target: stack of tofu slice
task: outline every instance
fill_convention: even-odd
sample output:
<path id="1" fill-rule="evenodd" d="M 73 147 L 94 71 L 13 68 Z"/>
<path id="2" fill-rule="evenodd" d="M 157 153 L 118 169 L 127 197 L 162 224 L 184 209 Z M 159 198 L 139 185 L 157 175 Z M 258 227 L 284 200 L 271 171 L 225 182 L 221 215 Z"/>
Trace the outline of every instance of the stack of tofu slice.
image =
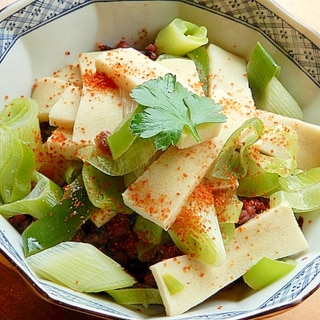
<path id="1" fill-rule="evenodd" d="M 178 81 L 188 87 L 193 91 L 199 94 L 203 94 L 201 84 L 194 63 L 187 59 L 174 59 L 174 63 L 166 65 L 166 62 L 155 62 L 137 50 L 130 48 L 100 52 L 81 53 L 76 64 L 67 66 L 61 70 L 54 72 L 52 76 L 39 79 L 33 87 L 32 98 L 37 101 L 40 109 L 39 118 L 41 122 L 48 121 L 53 126 L 57 128 L 46 143 L 48 152 L 64 156 L 66 160 L 74 159 L 77 149 L 92 143 L 97 134 L 104 130 L 112 133 L 129 111 L 127 107 L 130 92 L 133 88 L 147 80 L 163 76 L 168 73 L 176 74 Z M 108 87 L 99 86 L 101 74 L 116 84 Z"/>

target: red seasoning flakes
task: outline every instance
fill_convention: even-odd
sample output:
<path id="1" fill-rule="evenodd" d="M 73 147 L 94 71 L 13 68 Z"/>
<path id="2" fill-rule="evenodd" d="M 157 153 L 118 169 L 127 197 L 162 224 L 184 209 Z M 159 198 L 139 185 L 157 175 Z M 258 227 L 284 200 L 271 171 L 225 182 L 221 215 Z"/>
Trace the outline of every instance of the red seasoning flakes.
<path id="1" fill-rule="evenodd" d="M 88 70 L 83 74 L 82 78 L 83 80 L 83 84 L 88 87 L 89 87 L 95 91 L 108 90 L 112 89 L 113 90 L 118 88 L 118 87 L 115 83 L 112 78 L 108 77 L 105 73 L 97 71 L 96 72 L 92 72 L 92 70 Z"/>

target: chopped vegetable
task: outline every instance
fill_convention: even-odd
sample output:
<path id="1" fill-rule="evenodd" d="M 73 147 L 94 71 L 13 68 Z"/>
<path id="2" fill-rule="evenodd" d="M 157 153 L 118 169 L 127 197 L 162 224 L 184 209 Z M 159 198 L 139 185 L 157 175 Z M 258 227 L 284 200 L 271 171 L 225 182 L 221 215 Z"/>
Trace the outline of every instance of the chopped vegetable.
<path id="1" fill-rule="evenodd" d="M 214 197 L 211 191 L 211 188 L 203 184 L 199 184 L 191 194 L 171 227 L 168 231 L 170 236 L 177 246 L 183 253 L 192 255 L 204 263 L 215 265 L 220 265 L 224 262 L 226 255 L 217 217 L 214 206 Z"/>
<path id="2" fill-rule="evenodd" d="M 162 304 L 162 300 L 159 292 L 158 289 L 150 288 L 124 288 L 126 289 L 108 290 L 107 292 L 114 300 L 120 304 L 126 305 L 131 304 L 141 304 L 147 306 L 151 304 Z"/>
<path id="3" fill-rule="evenodd" d="M 293 260 L 288 260 L 284 261 L 280 260 L 276 260 L 265 257 L 263 257 L 243 275 L 243 280 L 244 278 L 245 283 L 253 289 L 258 290 L 263 288 L 269 285 L 283 277 L 292 271 L 295 267 L 297 263 Z"/>
<path id="4" fill-rule="evenodd" d="M 89 198 L 92 204 L 96 207 L 110 211 L 113 211 L 115 214 L 119 212 L 131 212 L 123 203 L 121 194 L 125 189 L 123 178 L 118 176 L 113 176 L 107 175 L 97 169 L 93 166 L 86 162 L 83 164 L 82 175 L 83 181 Z"/>
<path id="5" fill-rule="evenodd" d="M 162 239 L 162 235 L 164 230 L 159 226 L 151 221 L 146 219 L 139 215 L 138 214 L 135 222 L 134 229 L 134 230 L 138 237 L 145 242 L 156 245 L 160 244 Z"/>
<path id="6" fill-rule="evenodd" d="M 280 72 L 280 68 L 260 42 L 258 42 L 251 54 L 247 67 L 249 84 L 252 91 L 255 102 L 258 108 L 275 113 L 298 119 L 302 119 L 303 115 L 302 111 L 298 103 L 283 85 L 279 79 Z"/>
<path id="7" fill-rule="evenodd" d="M 205 95 L 207 96 L 208 94 L 208 83 L 209 63 L 209 57 L 208 52 L 204 46 L 195 49 L 187 54 L 188 57 L 193 60 L 196 66 L 200 80 L 202 83 L 202 87 Z"/>
<path id="8" fill-rule="evenodd" d="M 17 139 L 21 140 L 27 147 L 33 151 L 33 156 L 36 164 L 36 168 L 39 168 L 42 160 L 42 144 L 39 121 L 38 118 L 38 105 L 33 99 L 29 98 L 16 98 L 6 105 L 0 113 L 0 123 L 1 127 L 5 128 L 11 131 Z"/>
<path id="9" fill-rule="evenodd" d="M 119 125 L 114 131 L 113 133 L 106 138 L 107 144 L 109 148 L 113 159 L 116 160 L 126 152 L 134 142 L 137 136 L 133 134 L 132 130 L 130 128 L 131 123 L 133 116 L 137 113 L 142 111 L 144 107 L 138 106 L 133 112 L 129 113 L 123 121 Z"/>
<path id="10" fill-rule="evenodd" d="M 237 179 L 239 183 L 237 190 L 237 195 L 249 197 L 256 196 L 266 196 L 278 187 L 280 176 L 286 176 L 296 171 L 296 165 L 297 137 L 295 131 L 289 129 L 281 126 L 276 126 L 265 128 L 263 122 L 258 118 L 252 118 L 248 120 L 231 135 L 223 147 L 213 165 L 209 179 L 233 180 Z"/>
<path id="11" fill-rule="evenodd" d="M 85 222 L 96 209 L 90 201 L 87 195 L 81 176 L 71 184 L 69 184 L 61 201 L 56 205 L 43 217 L 31 224 L 22 234 L 22 238 L 25 254 L 27 257 L 38 252 L 56 245 L 61 242 L 71 240 L 74 235 L 81 225 Z"/>
<path id="12" fill-rule="evenodd" d="M 36 165 L 33 151 L 28 146 L 15 136 L 14 132 L 15 131 L 0 127 L 0 202 L 5 203 L 11 203 L 24 197 L 31 191 L 32 185 L 32 178 Z"/>
<path id="13" fill-rule="evenodd" d="M 148 139 L 144 139 L 137 137 L 131 147 L 121 156 L 115 160 L 113 159 L 111 155 L 104 153 L 94 146 L 90 146 L 79 149 L 77 155 L 82 161 L 87 162 L 99 170 L 108 175 L 115 176 L 122 176 L 134 171 L 148 163 L 151 158 L 155 155 L 156 151 L 153 138 Z"/>
<path id="14" fill-rule="evenodd" d="M 155 44 L 158 50 L 158 54 L 164 53 L 179 56 L 183 56 L 189 52 L 201 46 L 206 44 L 208 41 L 207 35 L 207 31 L 206 27 L 197 25 L 188 21 L 178 18 L 176 18 L 170 23 L 165 27 L 159 31 L 155 40 Z"/>
<path id="15" fill-rule="evenodd" d="M 61 200 L 63 192 L 61 187 L 57 185 L 52 181 L 45 176 L 35 171 L 34 179 L 36 184 L 28 195 L 16 201 L 10 203 L 4 204 L 0 206 L 0 212 L 4 217 L 8 218 L 15 215 L 20 214 L 28 214 L 36 218 L 40 218 L 46 215 L 52 207 L 56 205 Z"/>
<path id="16" fill-rule="evenodd" d="M 92 245 L 90 244 L 75 242 L 62 242 L 51 248 L 33 255 L 27 258 L 27 262 L 32 268 L 36 272 L 42 277 L 49 280 L 63 284 L 68 287 L 79 292 L 98 292 L 133 286 L 132 285 L 137 281 L 124 270 L 121 266 Z"/>
<path id="17" fill-rule="evenodd" d="M 162 277 L 163 281 L 167 288 L 170 294 L 170 295 L 174 295 L 178 293 L 184 289 L 184 285 L 176 278 L 172 275 L 168 274 L 164 274 Z"/>

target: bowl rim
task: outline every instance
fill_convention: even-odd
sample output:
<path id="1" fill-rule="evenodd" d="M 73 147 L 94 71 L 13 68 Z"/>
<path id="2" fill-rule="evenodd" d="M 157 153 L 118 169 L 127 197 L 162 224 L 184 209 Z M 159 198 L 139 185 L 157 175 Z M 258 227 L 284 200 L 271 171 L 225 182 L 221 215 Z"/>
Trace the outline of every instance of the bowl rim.
<path id="1" fill-rule="evenodd" d="M 314 61 L 320 59 L 320 33 L 302 21 L 295 18 L 285 9 L 273 0 L 256 0 L 248 2 L 243 2 L 249 7 L 251 3 L 261 10 L 265 10 L 268 16 L 269 21 L 265 24 L 256 17 L 252 16 L 246 21 L 246 17 L 242 16 L 243 11 L 234 7 L 226 5 L 217 9 L 214 4 L 218 1 L 210 0 L 201 1 L 195 0 L 173 0 L 172 2 L 194 6 L 207 11 L 238 22 L 258 32 L 269 41 L 283 53 L 320 88 L 320 65 Z M 33 0 L 17 0 L 10 5 L 0 10 L 0 64 L 16 41 L 21 37 L 39 27 L 61 17 L 70 11 L 74 11 L 95 3 L 102 3 L 123 2 L 115 0 L 80 0 L 70 3 L 66 1 L 59 3 L 68 3 L 65 7 L 56 5 L 60 12 L 52 17 L 48 17 L 43 15 L 33 15 L 32 20 L 27 26 L 28 19 L 23 16 L 25 12 L 41 9 L 44 3 L 49 6 L 56 0 L 37 1 Z M 301 47 L 300 44 L 292 46 L 289 41 L 286 41 L 283 35 L 269 32 L 270 24 L 277 26 L 277 18 L 281 20 L 281 27 L 285 33 L 287 31 L 298 41 L 302 38 Z M 308 58 L 302 50 L 304 46 L 307 46 L 310 53 Z M 17 21 L 17 25 L 13 28 L 9 25 L 11 20 Z M 144 0 L 127 0 L 127 2 L 144 2 Z M 156 0 L 160 3 L 168 0 Z M 310 59 L 311 56 L 318 57 L 314 59 Z M 220 0 L 219 4 L 226 1 Z"/>
<path id="2" fill-rule="evenodd" d="M 282 10 L 273 0 L 269 1 L 265 0 L 254 1 L 263 5 L 267 8 L 275 8 L 274 11 L 278 10 L 278 16 L 285 21 L 288 21 L 288 27 L 292 28 L 299 33 L 308 31 L 308 35 L 306 38 L 315 45 L 316 49 L 320 52 L 319 43 L 320 45 L 320 34 L 308 26 L 298 24 L 299 28 L 293 27 L 290 23 L 290 14 Z M 3 251 L 0 246 L 0 250 L 7 259 L 17 270 L 20 275 L 36 293 L 46 300 L 52 303 L 57 303 L 66 308 L 75 310 L 92 315 L 101 315 L 90 310 L 86 310 L 76 306 L 72 306 L 52 298 L 44 291 L 33 283 L 32 279 L 28 276 L 24 270 L 20 267 Z M 1 20 L 1 14 L 4 13 L 5 19 L 15 14 L 22 8 L 32 5 L 36 1 L 28 0 L 18 0 L 18 1 L 0 11 L 0 29 L 1 27 L 1 23 L 5 20 Z M 281 306 L 276 309 L 267 310 L 260 313 L 258 315 L 270 315 L 293 306 L 299 303 L 309 296 L 315 290 L 320 287 L 320 282 L 316 287 L 305 296 L 298 300 L 291 302 L 284 306 Z M 81 4 L 88 5 L 99 2 L 115 2 L 117 1 L 99 0 L 80 0 L 78 10 L 81 6 Z M 180 0 L 174 1 L 196 6 L 201 8 L 196 0 L 195 1 L 187 0 L 186 1 Z M 320 89 L 320 70 L 317 80 L 311 77 L 310 77 L 317 85 Z M 11 39 L 13 47 L 16 40 L 24 34 L 19 35 L 14 35 Z M 234 19 L 225 13 L 219 13 L 230 19 Z M 271 39 L 274 44 L 279 48 L 279 44 Z M 10 51 L 11 46 L 5 51 L 5 54 Z M 314 40 L 318 40 L 319 44 L 315 44 Z M 256 317 L 256 315 L 252 315 L 250 318 Z M 0 57 L 0 64 L 1 62 L 1 55 Z M 42 21 L 38 23 L 44 23 Z M 14 36 L 18 36 L 15 39 Z"/>

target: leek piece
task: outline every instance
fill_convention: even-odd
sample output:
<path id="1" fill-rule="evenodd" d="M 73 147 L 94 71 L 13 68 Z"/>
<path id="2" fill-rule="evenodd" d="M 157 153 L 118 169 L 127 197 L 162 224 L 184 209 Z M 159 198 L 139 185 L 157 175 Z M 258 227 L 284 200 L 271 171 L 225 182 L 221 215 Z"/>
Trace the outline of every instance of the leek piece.
<path id="1" fill-rule="evenodd" d="M 319 209 L 320 207 L 320 167 L 316 167 L 305 171 L 299 172 L 286 177 L 280 177 L 279 182 L 279 187 L 277 191 L 270 195 L 270 206 L 273 207 L 281 204 L 292 207 L 294 212 L 307 212 Z"/>
<path id="2" fill-rule="evenodd" d="M 56 283 L 64 285 L 78 292 L 99 292 L 132 286 L 136 282 L 134 278 L 126 272 L 123 269 L 119 264 L 104 254 L 94 246 L 90 244 L 78 242 L 63 242 L 53 247 L 31 256 L 26 259 L 32 270 L 42 277 Z"/>
<path id="3" fill-rule="evenodd" d="M 35 159 L 36 166 L 37 170 L 40 166 L 42 159 L 42 144 L 40 128 L 38 116 L 38 106 L 34 99 L 28 98 L 17 98 L 9 102 L 0 113 L 0 121 L 1 127 L 4 127 L 11 131 L 17 139 L 21 140 L 29 149 L 33 151 L 33 155 Z"/>
<path id="4" fill-rule="evenodd" d="M 34 222 L 29 226 L 25 230 L 22 234 L 22 239 L 25 255 L 29 256 L 38 252 L 56 245 L 62 242 L 71 240 L 76 232 L 80 227 L 90 216 L 97 209 L 93 206 L 88 197 L 81 177 L 80 175 L 74 182 L 66 187 L 64 195 L 61 201 L 50 210 L 47 215 Z"/>
<path id="5" fill-rule="evenodd" d="M 147 163 L 155 154 L 156 150 L 153 138 L 146 139 L 137 137 L 131 147 L 121 156 L 118 159 L 114 160 L 111 156 L 99 151 L 98 149 L 93 146 L 90 146 L 79 149 L 77 154 L 80 159 L 85 162 L 89 163 L 104 173 L 108 175 L 115 176 L 122 176 L 131 172 L 137 169 Z"/>
<path id="6" fill-rule="evenodd" d="M 227 222 L 229 223 L 221 223 L 219 224 L 223 240 L 224 245 L 228 245 L 231 241 L 234 235 L 236 227 L 235 228 L 235 223 L 231 223 Z"/>
<path id="7" fill-rule="evenodd" d="M 279 178 L 279 183 L 281 190 L 285 191 L 296 192 L 297 192 L 307 187 L 317 183 L 320 181 L 320 167 L 316 167 L 310 169 L 306 171 L 299 172 L 296 174 L 292 174 L 288 176 Z"/>
<path id="8" fill-rule="evenodd" d="M 71 183 L 78 177 L 81 172 L 82 168 L 82 163 L 81 161 L 69 160 L 70 161 L 66 161 L 67 165 L 66 169 L 63 174 L 66 185 Z"/>
<path id="9" fill-rule="evenodd" d="M 250 86 L 255 103 L 258 108 L 285 116 L 299 119 L 303 119 L 303 113 L 298 103 L 283 85 L 279 79 L 280 71 L 280 67 L 259 41 L 251 54 L 247 66 L 249 86 Z"/>
<path id="10" fill-rule="evenodd" d="M 199 26 L 188 21 L 183 20 L 179 18 L 176 18 L 170 23 L 162 29 L 158 33 L 155 40 L 155 44 L 157 48 L 159 54 L 165 53 L 170 55 L 183 56 L 189 52 L 199 47 L 208 43 L 207 33 L 207 29 L 203 26 Z"/>
<path id="11" fill-rule="evenodd" d="M 174 295 L 178 293 L 184 289 L 184 285 L 177 279 L 173 276 L 169 274 L 164 274 L 162 277 L 165 284 L 170 294 L 170 295 Z"/>
<path id="12" fill-rule="evenodd" d="M 295 268 L 296 264 L 295 260 L 289 260 L 285 261 L 277 260 L 270 259 L 266 257 L 263 257 L 243 275 L 243 279 L 248 286 L 255 290 L 261 289 L 267 286 L 280 279 L 289 273 Z"/>
<path id="13" fill-rule="evenodd" d="M 53 206 L 54 206 L 61 200 L 63 192 L 62 193 L 62 188 L 49 179 L 43 175 L 37 172 L 35 172 L 34 180 L 36 183 L 30 193 L 25 197 L 21 199 L 11 203 L 5 204 L 0 206 L 0 214 L 7 218 L 19 214 L 28 214 L 38 219 L 46 215 Z"/>
<path id="14" fill-rule="evenodd" d="M 123 181 L 123 177 L 117 176 L 110 176 L 105 174 L 88 163 L 84 162 L 82 169 L 82 176 L 87 193 L 90 200 L 95 207 L 103 209 L 110 212 L 119 213 L 132 213 L 132 210 L 125 206 L 121 194 L 126 188 Z"/>
<path id="15" fill-rule="evenodd" d="M 303 113 L 301 108 L 295 99 L 287 90 L 279 80 L 277 77 L 273 77 L 270 81 L 265 88 L 261 98 L 257 104 L 258 108 L 266 111 L 271 112 L 288 117 L 299 119 L 303 119 Z"/>
<path id="16" fill-rule="evenodd" d="M 276 173 L 280 176 L 284 177 L 296 172 L 297 167 L 296 156 L 297 158 L 298 140 L 298 135 L 296 131 L 283 125 L 275 125 L 270 127 L 266 127 L 262 135 L 257 143 L 260 151 L 260 154 L 258 163 L 264 170 L 269 172 Z"/>
<path id="17" fill-rule="evenodd" d="M 270 207 L 275 207 L 279 205 L 291 207 L 295 213 L 308 212 L 320 209 L 320 199 L 319 195 L 320 193 L 320 180 L 319 182 L 304 188 L 300 190 L 295 192 L 277 191 L 270 195 Z"/>
<path id="18" fill-rule="evenodd" d="M 137 215 L 136 220 L 134 226 L 134 230 L 138 237 L 145 242 L 152 244 L 157 245 L 161 243 L 163 230 L 162 228 L 153 222 L 139 215 Z"/>
<path id="19" fill-rule="evenodd" d="M 260 42 L 257 42 L 251 54 L 247 65 L 248 79 L 254 98 L 257 104 L 259 102 L 263 94 L 265 88 L 269 82 L 273 77 L 279 77 L 281 69 L 281 67 L 277 64 L 273 58 Z"/>
<path id="20" fill-rule="evenodd" d="M 264 131 L 264 124 L 259 118 L 252 118 L 245 121 L 242 126 L 237 129 L 227 140 L 213 164 L 210 172 L 206 177 L 210 179 L 232 180 L 245 177 L 249 168 L 246 159 L 251 150 L 250 148 L 260 137 Z"/>
<path id="21" fill-rule="evenodd" d="M 239 186 L 237 192 L 237 196 L 248 197 L 267 196 L 277 188 L 279 184 L 279 177 L 277 174 L 263 171 L 258 169 L 260 168 L 254 163 L 252 170 L 248 176 L 239 179 Z"/>
<path id="22" fill-rule="evenodd" d="M 199 261 L 209 264 L 216 265 L 220 265 L 224 262 L 226 255 L 222 237 L 219 226 L 219 224 L 214 205 L 214 198 L 209 187 L 200 184 L 195 189 L 191 195 L 190 195 L 178 216 L 168 232 L 171 238 L 182 253 L 194 255 Z"/>
<path id="23" fill-rule="evenodd" d="M 209 57 L 207 49 L 203 46 L 200 47 L 195 49 L 190 52 L 187 53 L 187 56 L 194 61 L 199 77 L 199 78 L 202 83 L 202 87 L 205 95 L 207 96 L 208 94 L 208 84 L 209 64 Z"/>
<path id="24" fill-rule="evenodd" d="M 125 289 L 109 290 L 107 292 L 117 303 L 125 305 L 134 304 L 150 305 L 153 304 L 163 304 L 160 294 L 158 289 L 152 288 L 123 288 Z"/>
<path id="25" fill-rule="evenodd" d="M 124 182 L 126 187 L 130 186 L 130 185 L 136 181 L 139 176 L 141 176 L 152 163 L 159 158 L 159 157 L 163 152 L 158 150 L 145 164 L 138 168 L 124 175 Z"/>
<path id="26" fill-rule="evenodd" d="M 207 176 L 213 182 L 217 179 L 224 180 L 238 180 L 239 185 L 237 189 L 237 195 L 249 197 L 256 196 L 265 196 L 276 190 L 279 184 L 279 176 L 286 176 L 296 171 L 297 165 L 296 161 L 297 141 L 296 131 L 287 129 L 283 126 L 274 126 L 265 128 L 262 121 L 257 118 L 251 118 L 244 122 L 228 139 L 213 164 L 212 168 Z"/>
<path id="27" fill-rule="evenodd" d="M 159 247 L 160 246 L 168 241 L 171 241 L 171 239 L 168 233 L 169 232 L 162 232 L 162 236 L 159 243 L 155 244 L 153 243 L 149 243 L 142 240 L 138 240 L 136 247 L 138 258 L 139 261 L 146 262 L 150 262 L 150 260 L 154 258 Z"/>
<path id="28" fill-rule="evenodd" d="M 111 153 L 113 159 L 115 160 L 125 153 L 130 147 L 138 136 L 133 134 L 131 128 L 130 129 L 131 122 L 135 114 L 142 112 L 144 108 L 142 106 L 138 105 L 134 112 L 128 115 L 119 125 L 110 136 L 107 137 L 107 143 Z"/>
<path id="29" fill-rule="evenodd" d="M 153 257 L 154 259 L 156 248 L 157 250 L 157 245 L 150 243 L 145 242 L 139 239 L 136 245 L 137 256 L 139 261 L 144 262 L 149 262 Z"/>
<path id="30" fill-rule="evenodd" d="M 3 203 L 10 203 L 19 200 L 27 195 L 31 190 L 31 184 L 33 173 L 36 167 L 33 151 L 24 143 L 15 136 L 14 131 L 9 129 L 0 127 L 0 196 Z"/>

